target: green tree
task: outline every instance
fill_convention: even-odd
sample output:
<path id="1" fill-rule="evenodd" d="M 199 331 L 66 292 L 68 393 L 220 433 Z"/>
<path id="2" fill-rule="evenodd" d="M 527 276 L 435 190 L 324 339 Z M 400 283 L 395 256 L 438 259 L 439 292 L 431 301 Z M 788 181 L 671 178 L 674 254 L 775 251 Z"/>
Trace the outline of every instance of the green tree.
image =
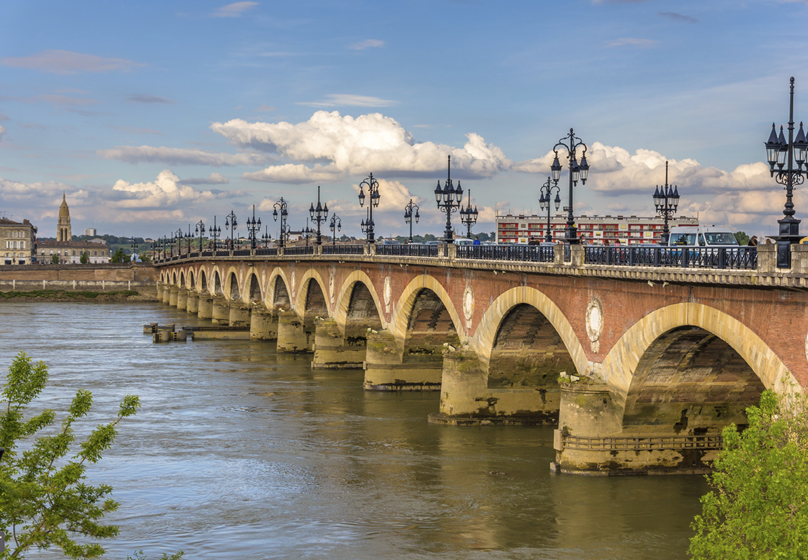
<path id="1" fill-rule="evenodd" d="M 51 258 L 51 263 L 54 264 L 60 264 L 60 259 L 59 255 L 54 254 Z"/>
<path id="2" fill-rule="evenodd" d="M 118 424 L 124 418 L 135 414 L 140 405 L 138 397 L 129 395 L 121 402 L 117 416 L 113 421 L 97 427 L 77 446 L 73 427 L 74 423 L 88 414 L 93 403 L 90 391 L 78 390 L 59 429 L 53 429 L 56 417 L 53 410 L 47 409 L 26 419 L 27 409 L 47 385 L 48 370 L 43 361 L 35 363 L 22 351 L 12 362 L 0 395 L 0 447 L 5 447 L 5 454 L 0 464 L 0 530 L 11 537 L 6 550 L 0 557 L 6 559 L 21 559 L 31 548 L 58 548 L 69 558 L 97 558 L 106 552 L 98 542 L 82 544 L 74 540 L 80 536 L 83 542 L 113 537 L 118 534 L 118 526 L 102 524 L 102 516 L 117 509 L 118 503 L 109 498 L 112 488 L 103 484 L 94 486 L 87 483 L 85 472 L 88 463 L 96 463 L 115 440 Z"/>
<path id="3" fill-rule="evenodd" d="M 806 395 L 801 391 L 792 395 L 779 397 L 771 391 L 764 391 L 759 406 L 747 409 L 749 426 L 741 432 L 733 425 L 723 429 L 724 448 L 714 463 L 714 472 L 707 477 L 714 489 L 701 499 L 704 512 L 691 523 L 696 534 L 691 540 L 689 553 L 696 559 L 740 559 L 745 560 L 808 559 L 808 413 Z"/>
<path id="4" fill-rule="evenodd" d="M 86 264 L 89 260 L 89 255 L 86 251 L 81 254 L 80 261 L 81 264 Z"/>
<path id="5" fill-rule="evenodd" d="M 129 263 L 130 256 L 126 254 L 122 248 L 118 248 L 113 254 L 111 258 L 111 262 L 116 263 Z"/>
<path id="6" fill-rule="evenodd" d="M 739 231 L 733 234 L 740 245 L 745 246 L 749 243 L 750 236 L 743 231 Z"/>

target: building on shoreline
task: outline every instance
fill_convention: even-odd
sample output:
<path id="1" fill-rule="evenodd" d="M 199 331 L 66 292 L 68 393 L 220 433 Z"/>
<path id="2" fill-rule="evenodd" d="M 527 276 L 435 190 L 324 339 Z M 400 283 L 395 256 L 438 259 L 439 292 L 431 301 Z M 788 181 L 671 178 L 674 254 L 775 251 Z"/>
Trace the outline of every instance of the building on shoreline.
<path id="1" fill-rule="evenodd" d="M 0 250 L 3 254 L 3 258 L 0 263 L 7 265 L 17 264 L 21 265 L 26 264 L 30 264 L 36 260 L 36 238 L 37 228 L 31 224 L 28 219 L 24 219 L 22 223 L 5 218 L 0 218 Z"/>
<path id="2" fill-rule="evenodd" d="M 79 264 L 83 253 L 87 253 L 87 263 L 99 264 L 108 263 L 110 259 L 110 251 L 104 239 L 96 239 L 88 241 L 73 241 L 70 216 L 65 194 L 63 194 L 63 200 L 59 210 L 56 240 L 46 239 L 37 240 L 36 253 L 38 262 L 44 264 L 51 264 L 56 256 L 60 264 Z"/>
<path id="3" fill-rule="evenodd" d="M 612 244 L 619 240 L 622 244 L 659 243 L 663 228 L 663 219 L 659 217 L 581 215 L 575 218 L 575 224 L 580 238 L 589 244 L 602 244 L 607 241 Z M 547 221 L 546 216 L 505 214 L 496 216 L 496 243 L 526 243 L 545 240 Z M 553 241 L 564 241 L 567 216 L 563 213 L 557 213 L 550 219 L 550 228 Z M 698 226 L 698 218 L 682 216 L 669 220 L 669 227 L 680 225 Z"/>

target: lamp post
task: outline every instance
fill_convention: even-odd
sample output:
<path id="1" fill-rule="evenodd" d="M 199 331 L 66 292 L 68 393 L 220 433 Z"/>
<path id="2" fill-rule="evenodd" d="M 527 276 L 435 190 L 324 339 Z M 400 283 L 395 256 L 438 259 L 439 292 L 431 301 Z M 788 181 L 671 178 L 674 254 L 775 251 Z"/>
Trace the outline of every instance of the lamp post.
<path id="1" fill-rule="evenodd" d="M 370 216 L 370 208 L 366 212 L 366 219 L 361 222 L 360 226 L 362 233 L 366 234 L 368 239 L 372 239 L 373 235 L 374 225 L 371 217 Z M 370 243 L 373 241 L 368 241 L 366 242 Z"/>
<path id="2" fill-rule="evenodd" d="M 268 225 L 265 225 L 265 232 L 261 237 L 264 243 L 264 247 L 267 248 L 269 244 L 269 241 L 272 239 L 270 234 L 268 232 Z"/>
<path id="3" fill-rule="evenodd" d="M 130 246 L 132 255 L 134 255 L 137 251 L 138 249 L 138 245 L 135 238 L 133 236 Z"/>
<path id="4" fill-rule="evenodd" d="M 461 206 L 460 211 L 461 223 L 467 226 L 467 238 L 471 239 L 471 231 L 472 225 L 476 224 L 478 216 L 478 211 L 476 205 L 472 208 L 471 201 L 470 190 L 469 188 L 467 205 L 465 208 Z"/>
<path id="5" fill-rule="evenodd" d="M 301 232 L 304 238 L 305 246 L 308 247 L 309 245 L 309 238 L 312 231 L 309 227 L 308 222 L 309 224 L 309 219 L 307 216 L 306 220 L 306 224 L 305 228 L 302 229 Z"/>
<path id="6" fill-rule="evenodd" d="M 178 257 L 181 257 L 181 246 L 182 240 L 184 237 L 184 235 L 180 227 L 175 234 L 175 238 L 177 249 L 177 253 Z"/>
<path id="7" fill-rule="evenodd" d="M 808 142 L 801 122 L 797 138 L 793 139 L 794 125 L 793 109 L 794 99 L 794 78 L 790 77 L 790 95 L 788 133 L 788 142 L 784 137 L 782 125 L 778 137 L 774 122 L 769 139 L 765 143 L 771 176 L 774 177 L 776 172 L 776 182 L 784 186 L 786 193 L 786 200 L 783 213 L 785 218 L 778 220 L 779 228 L 779 234 L 777 238 L 777 268 L 791 268 L 791 262 L 790 245 L 800 242 L 799 228 L 800 220 L 794 218 L 793 190 L 795 185 L 799 185 L 803 183 L 808 172 L 808 163 L 805 159 L 808 155 Z"/>
<path id="8" fill-rule="evenodd" d="M 287 205 L 282 196 L 279 201 L 274 204 L 273 218 L 276 222 L 280 213 L 281 220 L 280 225 L 280 234 L 278 238 L 278 246 L 283 248 L 285 243 L 285 239 L 288 229 L 286 225 L 287 215 L 288 217 Z"/>
<path id="9" fill-rule="evenodd" d="M 203 237 L 205 233 L 205 226 L 204 222 L 200 219 L 200 220 L 195 226 L 195 231 L 199 236 L 199 252 L 201 256 L 203 249 Z"/>
<path id="10" fill-rule="evenodd" d="M 321 206 L 320 199 L 320 186 L 318 186 L 318 193 L 317 206 L 315 207 L 312 202 L 309 212 L 312 221 L 317 224 L 316 234 L 317 232 L 316 241 L 316 245 L 322 245 L 321 230 L 321 224 L 327 220 L 328 214 L 328 210 L 327 203 Z"/>
<path id="11" fill-rule="evenodd" d="M 573 188 L 579 180 L 585 185 L 588 175 L 589 168 L 586 158 L 587 147 L 579 137 L 575 136 L 573 129 L 571 128 L 569 134 L 562 138 L 553 148 L 555 155 L 551 168 L 553 182 L 557 185 L 560 177 L 560 173 L 562 168 L 558 158 L 558 148 L 562 147 L 568 151 L 569 171 L 569 202 L 567 220 L 565 231 L 565 243 L 578 244 L 580 240 L 577 235 L 577 229 L 574 222 L 573 207 Z M 581 163 L 577 162 L 577 151 L 579 147 L 583 148 Z"/>
<path id="12" fill-rule="evenodd" d="M 447 218 L 444 239 L 445 243 L 454 243 L 453 232 L 451 224 L 451 213 L 457 211 L 460 207 L 462 199 L 463 191 L 459 181 L 456 189 L 454 188 L 450 176 L 451 156 L 448 156 L 448 163 L 447 180 L 443 189 L 441 188 L 439 180 L 434 193 L 439 210 L 447 214 Z"/>
<path id="13" fill-rule="evenodd" d="M 666 171 L 665 184 L 661 189 L 658 185 L 653 196 L 656 209 L 656 212 L 662 216 L 664 220 L 663 230 L 661 239 L 662 245 L 667 245 L 670 233 L 669 228 L 669 221 L 677 211 L 680 196 L 679 196 L 677 187 L 668 185 L 668 161 L 666 161 Z"/>
<path id="14" fill-rule="evenodd" d="M 333 214 L 330 223 L 330 229 L 332 233 L 332 247 L 336 242 L 336 232 L 337 230 L 341 231 L 341 219 L 335 214 Z"/>
<path id="15" fill-rule="evenodd" d="M 380 202 L 379 185 L 378 181 L 373 176 L 371 172 L 368 177 L 360 183 L 360 192 L 358 196 L 361 208 L 364 206 L 365 196 L 363 189 L 364 185 L 368 187 L 368 194 L 370 198 L 368 209 L 368 219 L 362 223 L 362 230 L 367 236 L 367 243 L 375 243 L 374 234 L 373 208 L 378 207 Z"/>
<path id="16" fill-rule="evenodd" d="M 218 248 L 218 239 L 221 234 L 221 227 L 216 225 L 216 216 L 214 216 L 214 224 L 209 230 L 210 235 L 213 239 L 213 251 L 216 251 Z"/>
<path id="17" fill-rule="evenodd" d="M 251 249 L 255 250 L 257 242 L 256 232 L 260 232 L 261 221 L 259 217 L 256 221 L 255 212 L 255 205 L 253 205 L 253 213 L 252 218 L 248 217 L 247 221 L 247 225 L 248 233 L 250 239 L 251 245 Z"/>
<path id="18" fill-rule="evenodd" d="M 191 232 L 191 224 L 189 224 L 188 227 L 188 231 L 185 237 L 187 241 L 187 252 L 188 256 L 190 256 L 191 248 L 191 240 L 192 240 L 194 236 Z"/>
<path id="19" fill-rule="evenodd" d="M 237 218 L 232 209 L 231 213 L 226 216 L 226 222 L 225 227 L 230 229 L 230 251 L 234 250 L 234 231 L 237 226 Z"/>
<path id="20" fill-rule="evenodd" d="M 409 224 L 409 243 L 413 243 L 412 222 L 414 217 L 416 225 L 419 221 L 420 216 L 419 213 L 419 206 L 413 202 L 412 198 L 406 206 L 405 204 L 404 213 L 405 223 Z M 415 211 L 413 214 L 413 210 Z"/>
<path id="21" fill-rule="evenodd" d="M 551 200 L 552 192 L 556 191 L 556 196 L 554 200 L 555 209 L 557 212 L 561 204 L 560 193 L 560 188 L 552 182 L 551 178 L 549 176 L 547 180 L 540 188 L 540 207 L 542 211 L 547 210 L 547 227 L 545 237 L 545 242 L 553 242 L 553 237 L 551 229 Z"/>

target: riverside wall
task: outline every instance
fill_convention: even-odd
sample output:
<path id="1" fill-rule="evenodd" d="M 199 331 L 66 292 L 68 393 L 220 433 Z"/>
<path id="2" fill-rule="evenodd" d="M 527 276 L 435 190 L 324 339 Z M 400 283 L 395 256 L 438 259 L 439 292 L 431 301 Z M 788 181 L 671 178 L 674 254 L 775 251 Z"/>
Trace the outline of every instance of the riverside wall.
<path id="1" fill-rule="evenodd" d="M 0 265 L 0 291 L 6 292 L 12 291 L 56 290 L 105 292 L 127 290 L 139 291 L 143 296 L 157 296 L 156 282 L 159 272 L 150 264 L 138 263 L 136 264 L 85 264 L 63 265 Z"/>

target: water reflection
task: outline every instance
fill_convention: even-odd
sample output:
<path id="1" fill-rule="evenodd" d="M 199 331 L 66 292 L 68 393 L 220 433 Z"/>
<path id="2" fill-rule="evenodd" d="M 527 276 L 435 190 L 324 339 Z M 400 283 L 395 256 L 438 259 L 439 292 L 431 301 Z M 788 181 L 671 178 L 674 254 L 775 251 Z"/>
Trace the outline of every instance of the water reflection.
<path id="1" fill-rule="evenodd" d="M 439 406 L 437 393 L 364 393 L 361 371 L 310 370 L 310 356 L 276 355 L 273 344 L 244 341 L 209 341 L 155 345 L 141 332 L 145 322 L 198 324 L 196 317 L 159 305 L 3 303 L 0 360 L 4 368 L 20 348 L 50 365 L 52 384 L 42 396 L 48 406 L 64 411 L 77 388 L 93 390 L 96 411 L 82 429 L 89 429 L 110 415 L 124 393 L 140 394 L 144 407 L 137 417 L 123 426 L 119 441 L 93 473 L 93 480 L 111 483 L 122 506 L 113 521 L 121 525 L 121 537 L 106 544 L 112 558 L 122 558 L 141 547 L 151 555 L 183 549 L 189 558 L 574 558 L 683 558 L 687 547 L 688 527 L 705 487 L 702 477 L 588 478 L 551 475 L 552 429 L 507 427 L 463 428 L 427 424 L 425 417 Z M 54 553 L 42 552 L 32 558 L 57 558 Z"/>

